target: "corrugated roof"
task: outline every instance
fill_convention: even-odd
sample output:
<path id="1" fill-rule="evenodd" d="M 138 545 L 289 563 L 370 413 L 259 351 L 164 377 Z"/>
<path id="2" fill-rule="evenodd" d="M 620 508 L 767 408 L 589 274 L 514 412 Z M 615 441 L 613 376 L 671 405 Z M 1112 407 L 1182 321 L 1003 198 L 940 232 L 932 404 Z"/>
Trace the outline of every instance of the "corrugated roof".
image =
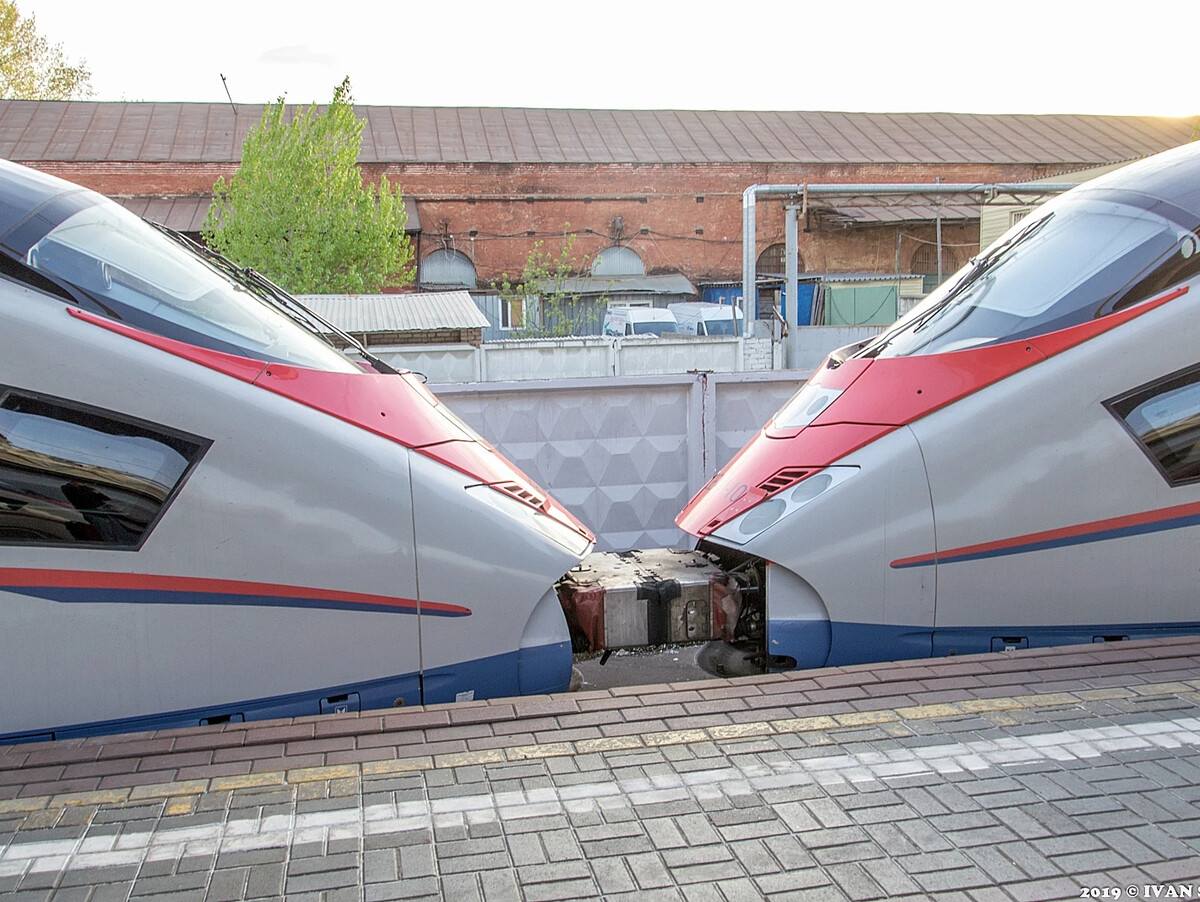
<path id="1" fill-rule="evenodd" d="M 212 200 L 212 196 L 117 196 L 111 198 L 141 218 L 163 225 L 180 232 L 200 232 Z"/>
<path id="2" fill-rule="evenodd" d="M 857 163 L 1056 163 L 1082 165 L 1135 159 L 1187 142 L 1192 134 L 1191 118 L 1063 115 L 978 115 L 935 113 L 888 113 L 572 110 L 455 107 L 447 108 L 361 106 L 356 111 L 367 120 L 360 159 L 363 163 L 706 163 L 710 162 Z M 239 162 L 242 139 L 261 119 L 264 105 L 0 100 L 0 156 L 21 162 Z"/>
<path id="3" fill-rule="evenodd" d="M 594 295 L 613 294 L 668 294 L 675 295 L 696 294 L 696 289 L 687 277 L 679 274 L 661 274 L 659 275 L 635 275 L 604 277 L 574 277 L 562 279 L 559 288 L 569 294 Z"/>
<path id="4" fill-rule="evenodd" d="M 486 328 L 490 325 L 486 317 L 478 308 L 467 291 L 450 292 L 367 295 L 297 295 L 298 299 L 316 313 L 343 331 L 357 336 L 364 333 L 424 331 L 442 329 L 473 329 Z"/>
<path id="5" fill-rule="evenodd" d="M 810 202 L 809 214 L 814 223 L 830 226 L 841 223 L 876 224 L 921 221 L 933 221 L 939 217 L 944 221 L 974 220 L 979 218 L 979 200 L 968 195 L 951 194 L 939 199 L 922 195 L 902 196 L 846 197 L 835 201 L 822 198 Z"/>
<path id="6" fill-rule="evenodd" d="M 200 232 L 214 197 L 210 195 L 189 195 L 185 196 L 112 196 L 114 200 L 140 217 L 181 232 Z M 412 198 L 405 196 L 403 200 L 407 214 L 405 233 L 415 233 L 421 230 L 416 204 Z"/>

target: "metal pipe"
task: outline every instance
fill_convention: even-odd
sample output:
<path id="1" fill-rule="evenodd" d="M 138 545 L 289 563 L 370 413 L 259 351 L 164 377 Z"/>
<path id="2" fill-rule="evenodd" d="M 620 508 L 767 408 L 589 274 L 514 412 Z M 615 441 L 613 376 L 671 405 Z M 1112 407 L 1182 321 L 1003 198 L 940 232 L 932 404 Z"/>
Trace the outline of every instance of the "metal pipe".
<path id="1" fill-rule="evenodd" d="M 990 199 L 1002 194 L 1023 195 L 1046 195 L 1062 193 L 1079 185 L 1072 183 L 1044 183 L 1038 184 L 1006 183 L 936 183 L 823 184 L 802 186 L 754 186 L 750 189 L 792 189 L 781 191 L 772 190 L 755 192 L 769 194 L 806 192 L 810 195 L 827 196 L 839 195 L 854 196 L 869 194 L 877 195 L 968 194 L 987 195 Z"/>
<path id="2" fill-rule="evenodd" d="M 799 322 L 798 287 L 798 226 L 797 207 L 793 204 L 787 204 L 785 208 L 786 219 L 785 224 L 785 260 L 786 298 L 793 308 L 793 316 L 796 320 L 797 325 L 806 325 Z"/>

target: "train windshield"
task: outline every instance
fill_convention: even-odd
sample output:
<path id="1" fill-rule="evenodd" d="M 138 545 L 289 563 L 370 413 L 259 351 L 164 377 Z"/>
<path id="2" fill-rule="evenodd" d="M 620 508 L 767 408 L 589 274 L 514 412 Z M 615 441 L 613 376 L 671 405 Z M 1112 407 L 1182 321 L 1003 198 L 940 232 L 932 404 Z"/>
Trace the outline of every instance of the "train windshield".
<path id="1" fill-rule="evenodd" d="M 1200 271 L 1200 243 L 1194 230 L 1145 209 L 1114 201 L 1087 197 L 1049 204 L 1023 221 L 947 281 L 895 325 L 856 354 L 862 357 L 891 357 L 933 354 L 1030 338 L 1102 316 L 1154 296 Z"/>
<path id="2" fill-rule="evenodd" d="M 194 344 L 251 357 L 338 372 L 361 372 L 352 362 L 317 335 L 244 286 L 232 281 L 205 261 L 116 204 L 104 198 L 66 218 L 29 248 L 25 260 L 31 267 L 61 279 L 86 293 L 106 313 L 140 328 Z"/>

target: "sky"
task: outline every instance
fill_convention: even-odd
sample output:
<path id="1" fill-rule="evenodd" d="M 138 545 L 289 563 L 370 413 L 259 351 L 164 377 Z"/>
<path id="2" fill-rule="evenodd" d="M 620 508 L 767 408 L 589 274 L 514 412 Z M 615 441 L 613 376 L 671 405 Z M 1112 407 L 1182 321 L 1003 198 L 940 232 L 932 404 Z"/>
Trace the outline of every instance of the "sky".
<path id="1" fill-rule="evenodd" d="M 344 76 L 350 77 L 356 102 L 371 105 L 645 109 L 796 110 L 867 112 L 1046 113 L 1188 116 L 1200 114 L 1194 55 L 1200 50 L 1200 4 L 1192 0 L 1142 0 L 1090 5 L 1062 0 L 892 0 L 736 0 L 698 5 L 672 0 L 638 0 L 624 4 L 534 0 L 427 2 L 391 0 L 209 0 L 197 5 L 152 0 L 15 0 L 18 8 L 72 62 L 89 66 L 95 100 L 223 102 L 264 103 L 282 96 L 294 103 L 327 102 Z"/>

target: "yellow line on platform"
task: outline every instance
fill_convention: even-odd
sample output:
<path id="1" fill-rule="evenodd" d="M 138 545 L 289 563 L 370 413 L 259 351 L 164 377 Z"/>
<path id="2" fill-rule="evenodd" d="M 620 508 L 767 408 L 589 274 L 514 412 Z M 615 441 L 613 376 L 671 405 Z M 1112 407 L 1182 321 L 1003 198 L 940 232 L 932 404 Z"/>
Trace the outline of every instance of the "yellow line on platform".
<path id="1" fill-rule="evenodd" d="M 303 791 L 348 796 L 360 791 L 362 779 L 416 773 L 429 770 L 477 765 L 500 764 L 577 755 L 645 751 L 671 746 L 710 742 L 727 744 L 758 737 L 789 734 L 807 734 L 805 741 L 812 745 L 835 745 L 837 732 L 877 727 L 894 736 L 905 736 L 904 722 L 987 716 L 1000 727 L 1019 723 L 1014 712 L 1068 706 L 1106 700 L 1174 697 L 1200 705 L 1199 681 L 1139 685 L 1129 688 L 1111 688 L 976 699 L 839 714 L 787 718 L 677 730 L 526 745 L 350 764 L 319 766 L 102 790 L 0 800 L 0 814 L 35 815 L 46 810 L 88 805 L 122 807 L 164 800 L 166 815 L 191 814 L 203 794 L 262 788 L 305 787 Z M 311 784 L 328 784 L 327 791 Z"/>

